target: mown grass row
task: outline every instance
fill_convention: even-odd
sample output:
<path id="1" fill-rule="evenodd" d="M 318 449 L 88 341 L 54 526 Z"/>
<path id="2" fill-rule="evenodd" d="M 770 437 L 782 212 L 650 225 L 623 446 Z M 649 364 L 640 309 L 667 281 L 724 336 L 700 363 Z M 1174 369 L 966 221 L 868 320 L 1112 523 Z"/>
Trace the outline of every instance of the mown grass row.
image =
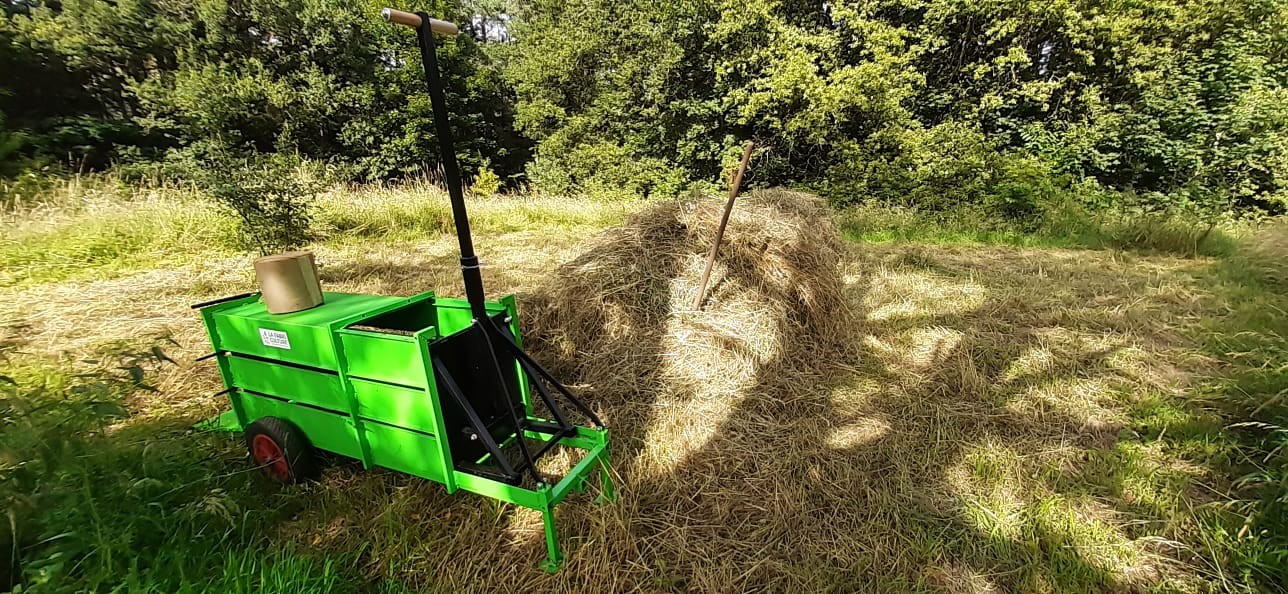
<path id="1" fill-rule="evenodd" d="M 136 189 L 108 178 L 90 179 L 56 187 L 18 211 L 0 215 L 0 287 L 118 275 L 135 271 L 200 262 L 201 258 L 232 254 L 243 248 L 235 215 L 190 190 L 165 187 Z M 1221 255 L 1233 252 L 1235 238 L 1247 227 L 1228 222 L 1213 226 L 1206 222 L 1156 215 L 1093 214 L 1074 209 L 1053 211 L 1027 222 L 1010 221 L 967 209 L 933 214 L 904 208 L 859 205 L 846 208 L 839 215 L 839 223 L 848 238 L 860 241 L 899 241 L 1030 246 L 1134 249 L 1188 255 Z M 313 233 L 319 241 L 369 238 L 414 239 L 453 231 L 450 207 L 442 190 L 424 182 L 386 187 L 338 187 L 319 196 L 314 203 Z M 638 205 L 632 201 L 590 200 L 554 196 L 530 195 L 471 199 L 471 223 L 477 233 L 502 233 L 528 229 L 560 229 L 571 233 L 602 228 L 619 222 Z"/>

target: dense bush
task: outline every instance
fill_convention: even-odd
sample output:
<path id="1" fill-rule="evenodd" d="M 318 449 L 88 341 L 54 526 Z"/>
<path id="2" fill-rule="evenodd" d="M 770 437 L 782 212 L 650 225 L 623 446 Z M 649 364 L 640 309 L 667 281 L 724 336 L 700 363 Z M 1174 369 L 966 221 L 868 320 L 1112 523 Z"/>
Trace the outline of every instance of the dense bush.
<path id="1" fill-rule="evenodd" d="M 236 214 L 239 222 L 239 233 L 244 247 L 258 251 L 263 255 L 301 248 L 312 236 L 311 229 L 313 200 L 322 189 L 320 175 L 315 171 L 308 171 L 297 156 L 285 152 L 262 157 L 239 157 L 223 154 L 212 157 L 196 177 L 197 184 L 219 203 Z"/>
<path id="2" fill-rule="evenodd" d="M 768 182 L 818 185 L 841 203 L 871 199 L 935 209 L 961 203 L 996 205 L 1001 214 L 1024 215 L 1046 196 L 1087 178 L 1113 190 L 1151 198 L 1155 207 L 1168 208 L 1178 199 L 1218 211 L 1232 206 L 1279 209 L 1288 178 L 1288 59 L 1288 9 L 1274 0 L 1108 3 L 1083 0 L 960 2 L 945 0 L 804 3 L 761 0 L 730 2 L 631 2 L 533 0 L 518 19 L 517 59 L 507 71 L 519 94 L 518 123 L 540 145 L 531 172 L 536 180 L 558 186 L 674 182 L 665 172 L 684 171 L 682 179 L 716 179 L 721 151 L 751 137 L 764 147 L 753 177 Z"/>
<path id="3" fill-rule="evenodd" d="M 295 152 L 307 158 L 348 165 L 352 179 L 379 179 L 426 171 L 436 162 L 436 140 L 413 32 L 384 23 L 377 15 L 382 3 L 333 0 L 184 0 L 162 3 L 147 0 L 8 3 L 10 18 L 0 21 L 0 108 L 11 130 L 26 131 L 26 155 L 61 160 L 71 158 L 76 167 L 99 168 L 116 161 L 205 158 L 220 151 Z M 498 70 L 468 33 L 443 44 L 439 56 L 449 86 L 448 95 L 463 163 L 472 171 L 485 156 L 503 176 L 518 173 L 528 159 L 527 142 L 512 131 L 512 102 Z M 457 3 L 447 1 L 422 7 L 428 11 L 457 19 L 465 14 Z"/>

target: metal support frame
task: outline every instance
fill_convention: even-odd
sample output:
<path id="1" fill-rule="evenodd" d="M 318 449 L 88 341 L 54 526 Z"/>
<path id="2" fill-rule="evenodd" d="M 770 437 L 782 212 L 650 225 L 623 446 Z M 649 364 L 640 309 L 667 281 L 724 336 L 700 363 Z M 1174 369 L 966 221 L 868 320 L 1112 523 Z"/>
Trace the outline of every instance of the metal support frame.
<path id="1" fill-rule="evenodd" d="M 383 466 L 444 483 L 448 493 L 465 490 L 543 513 L 547 556 L 542 566 L 553 573 L 564 563 L 556 535 L 554 508 L 571 492 L 584 492 L 597 471 L 601 484 L 599 503 L 615 499 L 608 459 L 609 432 L 597 416 L 523 350 L 513 297 L 487 304 L 473 243 L 435 50 L 434 31 L 456 32 L 456 26 L 418 14 L 385 10 L 390 21 L 416 27 L 458 242 L 466 300 L 442 299 L 453 312 L 447 334 L 435 325 L 395 337 L 372 337 L 369 330 L 348 326 L 428 300 L 439 303 L 431 292 L 405 299 L 335 293 L 334 298 L 339 315 L 317 319 L 316 311 L 292 322 L 261 318 L 257 312 L 230 315 L 228 310 L 245 307 L 258 299 L 258 294 L 247 294 L 196 304 L 208 332 L 215 360 L 234 409 L 202 425 L 207 429 L 240 431 L 257 418 L 278 415 L 306 429 L 315 447 L 362 460 L 364 467 Z M 535 470 L 541 457 L 561 445 L 585 452 L 583 457 L 553 485 Z M 429 412 L 411 420 L 383 416 L 380 406 L 359 397 L 376 389 L 415 408 L 417 396 L 428 400 Z M 474 461 L 452 456 L 448 431 L 462 429 L 465 424 L 476 434 L 487 454 Z M 469 336 L 466 371 L 455 368 L 462 363 L 453 355 L 435 356 L 432 346 L 463 332 L 478 332 L 481 341 Z M 255 327 L 296 331 L 293 351 L 265 351 L 256 340 Z M 565 400 L 592 421 L 595 428 L 573 424 L 560 406 Z M 505 400 L 499 403 L 491 395 L 468 393 L 498 384 Z M 534 412 L 531 392 L 534 388 L 553 421 Z M 447 402 L 459 407 L 449 428 L 444 416 Z M 478 389 L 479 374 L 497 379 Z M 513 444 L 522 460 L 511 460 L 506 451 Z M 414 455 L 422 446 L 435 456 Z M 493 436 L 486 423 L 502 428 Z M 452 378 L 452 372 L 476 374 Z M 482 451 L 470 446 L 470 457 Z"/>
<path id="2" fill-rule="evenodd" d="M 465 292 L 476 324 L 480 327 L 487 346 L 488 368 L 499 376 L 503 373 L 498 355 L 498 345 L 516 358 L 520 380 L 535 388 L 557 423 L 557 431 L 549 432 L 549 425 L 531 422 L 531 403 L 525 399 L 523 403 L 529 417 L 520 421 L 511 405 L 516 401 L 508 385 L 503 382 L 508 412 L 514 425 L 523 467 L 515 469 L 494 442 L 463 394 L 452 394 L 470 413 L 471 420 L 492 456 L 502 468 L 510 482 L 517 478 L 516 473 L 526 470 L 534 480 L 544 501 L 525 504 L 491 491 L 489 495 L 542 511 L 549 558 L 542 565 L 548 571 L 556 571 L 563 563 L 556 536 L 553 507 L 573 487 L 584 489 L 584 474 L 596 465 L 601 469 L 602 500 L 612 501 L 613 494 L 607 461 L 607 429 L 595 413 L 527 354 L 516 340 L 501 329 L 487 314 L 479 261 L 474 250 L 442 84 L 439 76 L 431 17 L 419 11 L 418 40 L 433 110 L 441 160 L 460 248 L 460 261 Z M 561 442 L 582 441 L 593 438 L 587 455 L 575 469 L 557 485 L 551 488 L 537 472 L 535 462 Z M 597 426 L 595 430 L 582 429 L 570 424 L 548 388 L 547 384 L 558 392 Z M 528 450 L 524 439 L 530 435 L 550 436 L 535 454 Z M 447 370 L 436 364 L 435 373 L 447 374 Z M 470 489 L 469 481 L 462 481 L 462 488 Z M 593 431 L 588 435 L 580 435 L 584 431 Z"/>
<path id="3" fill-rule="evenodd" d="M 499 441 L 490 432 L 483 419 L 443 362 L 431 354 L 432 368 L 435 376 L 442 379 L 444 390 L 465 413 L 473 433 L 488 452 L 487 458 L 494 460 L 500 472 L 476 464 L 464 470 L 511 484 L 520 484 L 524 472 L 533 479 L 539 489 L 546 483 L 536 470 L 536 462 L 564 440 L 577 435 L 578 427 L 568 420 L 567 416 L 546 385 L 552 383 L 579 408 L 590 410 L 556 382 L 551 382 L 541 375 L 545 371 L 530 360 L 516 355 L 517 370 L 530 386 L 535 389 L 555 422 L 551 423 L 534 416 L 529 403 L 515 400 L 506 387 L 506 404 L 515 433 Z M 521 462 L 517 465 L 505 454 L 505 446 L 514 441 L 521 455 Z M 516 354 L 523 353 L 511 337 L 498 328 L 494 327 L 496 334 L 508 340 L 503 344 L 515 350 Z M 488 353 L 498 374 L 502 373 L 496 351 L 489 342 Z M 544 442 L 534 454 L 528 449 L 525 439 L 533 439 Z M 528 410 L 521 420 L 514 411 L 513 406 L 521 402 Z M 599 430 L 604 430 L 591 411 L 589 416 Z"/>
<path id="4" fill-rule="evenodd" d="M 458 239 L 462 277 L 466 295 L 476 325 L 480 328 L 487 347 L 487 370 L 500 377 L 504 373 L 498 353 L 498 345 L 515 356 L 527 381 L 536 388 L 544 403 L 558 422 L 560 431 L 534 455 L 528 448 L 523 435 L 527 428 L 527 418 L 521 421 L 511 405 L 504 407 L 518 434 L 517 445 L 522 458 L 521 466 L 514 469 L 490 436 L 483 442 L 509 480 L 515 480 L 518 472 L 527 472 L 540 488 L 545 482 L 536 469 L 537 460 L 573 429 L 544 383 L 550 384 L 599 427 L 604 426 L 595 414 L 534 360 L 490 318 L 486 310 L 484 290 L 478 257 L 475 253 L 443 87 L 439 73 L 432 25 L 435 21 L 425 12 L 417 12 L 421 24 L 416 28 L 422 63 L 433 112 L 441 162 L 453 212 L 453 219 Z M 436 361 L 435 372 L 447 378 L 450 395 L 466 409 L 474 428 L 483 438 L 487 431 L 478 415 L 451 379 L 448 370 Z M 508 403 L 516 402 L 515 396 L 505 382 L 501 382 Z M 530 410 L 530 402 L 523 403 Z"/>

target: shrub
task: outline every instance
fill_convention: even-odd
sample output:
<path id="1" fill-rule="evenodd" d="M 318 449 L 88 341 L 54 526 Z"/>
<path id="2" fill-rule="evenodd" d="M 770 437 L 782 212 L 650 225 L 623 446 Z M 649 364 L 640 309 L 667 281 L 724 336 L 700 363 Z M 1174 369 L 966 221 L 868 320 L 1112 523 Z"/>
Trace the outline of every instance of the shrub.
<path id="1" fill-rule="evenodd" d="M 298 248 L 311 239 L 312 201 L 323 188 L 316 171 L 296 155 L 281 153 L 265 156 L 236 157 L 221 151 L 211 157 L 197 176 L 198 184 L 217 201 L 234 212 L 240 219 L 239 229 L 244 247 L 266 254 Z"/>
<path id="2" fill-rule="evenodd" d="M 502 180 L 498 174 L 491 168 L 490 160 L 485 158 L 481 163 L 477 173 L 470 188 L 470 192 L 477 196 L 484 197 L 491 196 L 499 192 L 502 185 Z"/>

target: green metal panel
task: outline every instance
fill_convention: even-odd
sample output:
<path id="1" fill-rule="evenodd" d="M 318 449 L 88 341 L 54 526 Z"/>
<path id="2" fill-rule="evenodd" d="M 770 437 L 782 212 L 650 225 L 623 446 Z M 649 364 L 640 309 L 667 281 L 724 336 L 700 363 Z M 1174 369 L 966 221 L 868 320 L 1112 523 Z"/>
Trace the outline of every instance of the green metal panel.
<path id="1" fill-rule="evenodd" d="M 462 299 L 444 298 L 435 298 L 435 304 L 438 316 L 438 330 L 441 336 L 448 336 L 466 328 L 472 324 L 473 317 L 468 302 Z M 506 310 L 505 306 L 497 302 L 487 302 L 485 306 L 487 311 L 491 314 L 499 313 Z"/>
<path id="2" fill-rule="evenodd" d="M 253 295 L 242 298 L 203 308 L 200 313 L 206 330 L 214 351 L 221 378 L 226 388 L 231 388 L 233 385 L 231 373 L 229 369 L 227 358 L 223 353 L 225 350 L 220 341 L 215 318 L 215 313 L 229 308 L 236 307 L 246 303 L 252 303 L 258 300 L 258 296 Z M 232 411 L 240 427 L 244 427 L 250 422 L 239 401 L 231 399 Z"/>
<path id="3" fill-rule="evenodd" d="M 440 441 L 433 436 L 372 422 L 363 425 L 370 445 L 374 464 L 442 483 L 445 475 L 439 450 Z"/>
<path id="4" fill-rule="evenodd" d="M 543 509 L 546 504 L 547 499 L 544 492 L 530 490 L 471 474 L 458 471 L 453 471 L 459 489 L 468 491 L 531 509 Z M 544 491 L 549 491 L 548 485 Z"/>
<path id="5" fill-rule="evenodd" d="M 561 440 L 562 445 L 585 450 L 585 455 L 559 483 L 531 490 L 454 470 L 443 428 L 443 415 L 428 347 L 437 338 L 468 328 L 473 318 L 465 300 L 435 298 L 432 293 L 402 298 L 326 293 L 326 303 L 307 311 L 278 315 L 268 314 L 256 296 L 207 307 L 201 311 L 234 409 L 219 418 L 218 428 L 233 430 L 265 416 L 279 417 L 298 425 L 315 447 L 362 460 L 365 467 L 380 466 L 443 483 L 447 491 L 466 490 L 542 512 L 548 550 L 547 569 L 557 568 L 562 560 L 554 528 L 554 506 L 570 493 L 584 491 L 592 475 L 598 473 L 602 487 L 601 500 L 612 500 L 613 492 L 608 466 L 608 431 L 578 427 L 577 435 Z M 486 305 L 490 313 L 507 312 L 514 337 L 521 343 L 516 304 L 512 296 Z M 364 323 L 414 334 L 409 335 L 358 330 L 347 326 Z M 531 416 L 530 387 L 517 367 L 524 402 Z M 548 435 L 526 432 L 529 439 L 549 439 Z"/>
<path id="6" fill-rule="evenodd" d="M 397 335 L 345 329 L 337 332 L 346 358 L 345 373 L 349 376 L 420 388 L 427 387 L 427 380 L 421 354 L 415 338 Z"/>
<path id="7" fill-rule="evenodd" d="M 334 293 L 324 293 L 324 304 L 307 310 L 285 314 L 270 314 L 262 302 L 257 301 L 239 303 L 232 307 L 220 308 L 212 313 L 221 349 L 264 358 L 290 362 L 335 371 L 340 370 L 332 340 L 330 325 L 360 316 L 381 307 L 404 302 L 402 298 Z"/>
<path id="8" fill-rule="evenodd" d="M 234 383 L 237 387 L 294 401 L 298 401 L 336 411 L 344 411 L 348 407 L 340 377 L 336 374 L 236 356 L 228 356 L 228 362 Z"/>
<path id="9" fill-rule="evenodd" d="M 352 387 L 359 406 L 359 415 L 364 418 L 373 420 L 399 427 L 407 428 L 432 434 L 438 434 L 439 424 L 434 417 L 434 411 L 430 401 L 430 394 L 425 391 L 379 383 L 351 377 Z"/>
<path id="10" fill-rule="evenodd" d="M 356 432 L 353 425 L 347 417 L 336 413 L 291 403 L 268 397 L 235 390 L 229 397 L 240 402 L 251 422 L 265 416 L 275 416 L 292 422 L 306 435 L 312 446 L 346 456 L 361 459 L 361 452 Z"/>
<path id="11" fill-rule="evenodd" d="M 440 466 L 444 469 L 441 480 L 448 494 L 454 493 L 457 489 L 449 443 L 444 431 L 445 423 L 429 349 L 429 343 L 434 337 L 428 330 L 417 334 L 416 338 L 427 383 L 427 407 L 435 429 L 434 433 L 439 436 L 438 441 L 439 453 L 438 457 Z"/>
<path id="12" fill-rule="evenodd" d="M 350 421 L 356 432 L 359 447 L 360 459 L 366 469 L 376 463 L 370 444 L 370 434 L 365 428 L 366 423 L 360 415 L 360 404 L 347 371 L 348 367 L 348 356 L 343 346 L 340 333 L 348 325 L 378 317 L 386 313 L 405 308 L 416 308 L 422 302 L 431 302 L 434 296 L 432 292 L 426 292 L 410 298 L 388 301 L 359 313 L 334 319 L 327 326 L 331 347 L 335 353 L 341 383 L 347 402 Z"/>

